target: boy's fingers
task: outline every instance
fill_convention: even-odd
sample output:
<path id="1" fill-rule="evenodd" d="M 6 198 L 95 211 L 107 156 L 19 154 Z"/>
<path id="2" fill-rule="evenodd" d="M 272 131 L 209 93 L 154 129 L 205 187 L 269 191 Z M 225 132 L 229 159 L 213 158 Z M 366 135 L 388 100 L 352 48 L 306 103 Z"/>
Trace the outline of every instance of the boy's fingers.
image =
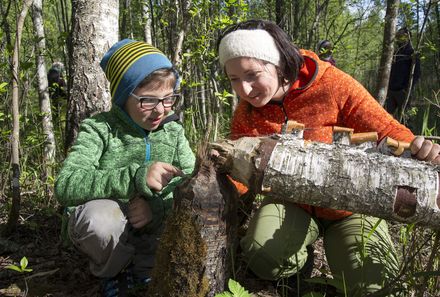
<path id="1" fill-rule="evenodd" d="M 162 186 L 163 187 L 161 182 L 156 179 L 152 179 L 151 181 L 150 179 L 149 185 L 150 189 L 157 191 L 158 191 L 162 190 Z"/>
<path id="2" fill-rule="evenodd" d="M 167 163 L 163 163 L 163 168 L 168 172 L 173 174 L 173 176 L 183 176 L 183 171 L 178 168 L 172 165 Z"/>

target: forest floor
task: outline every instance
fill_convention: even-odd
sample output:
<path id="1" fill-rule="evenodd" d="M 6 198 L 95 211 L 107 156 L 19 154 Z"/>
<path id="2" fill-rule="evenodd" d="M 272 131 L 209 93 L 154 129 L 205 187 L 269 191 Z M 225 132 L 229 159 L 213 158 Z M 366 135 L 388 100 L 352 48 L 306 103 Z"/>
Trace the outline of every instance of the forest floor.
<path id="1" fill-rule="evenodd" d="M 89 273 L 87 260 L 72 247 L 63 246 L 60 235 L 61 215 L 52 209 L 35 210 L 22 204 L 21 216 L 16 232 L 8 238 L 0 238 L 0 296 L 61 297 L 88 297 L 99 296 L 100 288 L 100 280 Z M 270 282 L 258 280 L 256 277 L 245 271 L 243 263 L 237 260 L 236 280 L 254 296 L 286 296 L 286 294 L 277 294 L 277 284 Z M 323 276 L 323 271 L 328 271 L 322 247 L 322 242 L 318 242 L 314 245 L 313 260 L 313 267 L 312 276 Z M 10 264 L 19 265 L 21 258 L 25 256 L 28 260 L 28 267 L 33 271 L 22 273 L 4 268 Z M 3 206 L 0 210 L 0 228 L 6 224 L 7 214 Z M 293 295 L 289 292 L 288 296 L 303 296 L 298 294 Z M 5 205 L 5 201 L 1 201 L 1 205 Z M 145 296 L 145 294 L 135 294 L 139 296 Z M 281 287 L 278 283 L 278 292 Z M 328 292 L 326 296 L 332 296 Z"/>

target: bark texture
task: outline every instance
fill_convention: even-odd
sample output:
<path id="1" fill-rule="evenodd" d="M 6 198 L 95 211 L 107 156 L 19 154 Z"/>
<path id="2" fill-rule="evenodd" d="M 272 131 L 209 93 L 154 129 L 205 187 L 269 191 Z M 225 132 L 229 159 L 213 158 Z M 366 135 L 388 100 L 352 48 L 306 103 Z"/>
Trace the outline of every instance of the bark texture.
<path id="1" fill-rule="evenodd" d="M 153 44 L 152 35 L 152 7 L 150 10 L 149 1 L 145 0 L 143 1 L 142 2 L 142 17 L 143 27 L 144 41 L 150 44 Z"/>
<path id="2" fill-rule="evenodd" d="M 383 106 L 386 100 L 389 81 L 393 56 L 394 46 L 394 40 L 396 29 L 397 18 L 400 0 L 387 0 L 387 6 L 385 20 L 384 34 L 382 52 L 379 70 L 378 73 L 378 79 L 376 85 L 376 100 Z"/>
<path id="3" fill-rule="evenodd" d="M 45 56 L 46 48 L 43 18 L 42 12 L 43 12 L 42 0 L 34 0 L 32 6 L 34 31 L 38 41 L 35 46 L 37 55 L 36 56 L 37 72 L 38 90 L 40 105 L 40 109 L 42 116 L 42 127 L 45 138 L 45 142 L 43 155 L 44 169 L 44 179 L 52 175 L 52 167 L 55 161 L 55 152 L 56 148 L 54 130 L 52 118 L 51 105 L 49 94 L 48 86 L 47 71 L 45 63 Z"/>
<path id="4" fill-rule="evenodd" d="M 199 167 L 195 176 L 180 185 L 174 192 L 174 205 L 173 210 L 167 221 L 156 256 L 156 262 L 152 277 L 152 281 L 148 296 L 173 296 L 177 297 L 184 296 L 192 297 L 199 296 L 213 296 L 217 293 L 224 291 L 230 273 L 232 253 L 236 236 L 236 203 L 238 199 L 235 189 L 226 176 L 218 172 L 211 160 L 205 159 Z"/>
<path id="5" fill-rule="evenodd" d="M 289 200 L 293 202 L 349 211 L 407 223 L 416 223 L 437 229 L 440 228 L 440 213 L 439 168 L 427 163 L 411 159 L 385 155 L 379 152 L 375 143 L 366 143 L 356 146 L 338 144 L 311 143 L 289 135 L 281 136 L 272 150 L 267 144 L 270 141 L 266 138 L 245 138 L 213 146 L 221 152 L 220 160 L 232 177 L 267 195 Z"/>
<path id="6" fill-rule="evenodd" d="M 26 17 L 29 9 L 32 3 L 32 0 L 25 0 L 23 3 L 23 7 L 17 19 L 16 26 L 16 36 L 14 45 L 14 49 L 11 68 L 12 78 L 12 116 L 13 124 L 11 138 L 11 145 L 12 151 L 11 151 L 12 185 L 12 203 L 7 224 L 2 234 L 6 236 L 12 233 L 16 226 L 19 217 L 19 213 L 21 206 L 20 179 L 20 157 L 19 153 L 20 141 L 20 123 L 19 119 L 20 115 L 19 108 L 20 103 L 19 92 L 19 54 L 21 46 L 21 40 L 24 23 Z"/>
<path id="7" fill-rule="evenodd" d="M 99 63 L 105 53 L 118 39 L 118 26 L 119 4 L 118 0 L 93 1 L 87 0 L 74 0 L 72 3 L 72 29 L 70 49 L 70 71 L 69 88 L 70 92 L 68 101 L 66 131 L 66 150 L 70 147 L 77 135 L 80 122 L 84 119 L 96 113 L 110 109 L 111 103 L 111 96 L 108 90 L 108 84 L 103 71 L 101 69 Z"/>

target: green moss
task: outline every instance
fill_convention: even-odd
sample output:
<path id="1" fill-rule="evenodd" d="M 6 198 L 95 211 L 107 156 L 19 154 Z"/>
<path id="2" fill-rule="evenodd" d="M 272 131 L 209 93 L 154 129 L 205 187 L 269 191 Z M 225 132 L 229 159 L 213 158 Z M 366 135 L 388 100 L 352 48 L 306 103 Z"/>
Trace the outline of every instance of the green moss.
<path id="1" fill-rule="evenodd" d="M 206 245 L 200 234 L 200 229 L 191 215 L 191 209 L 180 209 L 174 212 L 169 216 L 156 256 L 156 262 L 152 278 L 149 294 L 154 296 L 199 297 L 206 296 L 209 291 L 209 284 L 207 279 L 204 275 L 205 262 L 207 251 Z"/>

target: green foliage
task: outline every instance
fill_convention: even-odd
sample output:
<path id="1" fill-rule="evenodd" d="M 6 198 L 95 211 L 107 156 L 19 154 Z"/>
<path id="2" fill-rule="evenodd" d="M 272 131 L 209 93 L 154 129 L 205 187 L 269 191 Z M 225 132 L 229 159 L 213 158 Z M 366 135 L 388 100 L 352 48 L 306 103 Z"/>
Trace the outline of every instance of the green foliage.
<path id="1" fill-rule="evenodd" d="M 238 21 L 250 18 L 263 18 L 275 21 L 275 1 L 257 1 L 225 0 L 214 2 L 206 0 L 191 1 L 187 16 L 181 16 L 182 7 L 177 8 L 174 1 L 150 1 L 153 43 L 173 58 L 178 33 L 183 24 L 187 25 L 179 70 L 182 75 L 184 128 L 194 150 L 208 127 L 214 127 L 217 137 L 227 137 L 233 109 L 231 88 L 217 62 L 216 42 L 222 29 Z M 281 24 L 299 47 L 314 50 L 318 40 L 330 39 L 335 45 L 333 53 L 339 68 L 349 73 L 371 90 L 376 78 L 382 44 L 384 1 L 330 0 L 318 19 L 315 13 L 324 2 L 299 1 L 283 1 Z M 53 169 L 54 173 L 43 180 L 44 165 L 42 159 L 44 144 L 35 75 L 36 71 L 34 46 L 37 41 L 33 32 L 30 13 L 26 20 L 20 55 L 20 146 L 21 188 L 23 192 L 32 194 L 23 195 L 27 202 L 37 205 L 36 209 L 56 208 L 50 189 L 53 189 L 57 166 L 61 165 L 64 158 L 64 139 L 66 100 L 61 102 L 61 109 L 53 119 L 57 146 L 57 163 Z M 10 87 L 11 83 L 10 62 L 14 47 L 15 23 L 19 10 L 19 0 L 4 19 L 0 28 L 0 158 L 5 161 L 0 164 L 0 197 L 8 201 L 0 207 L 10 208 L 9 190 L 10 156 L 10 141 L 12 125 Z M 440 33 L 438 17 L 432 8 L 420 50 L 422 58 L 422 79 L 416 86 L 413 101 L 417 107 L 417 117 L 421 118 L 415 129 L 425 135 L 437 135 L 438 109 L 433 109 L 437 101 L 425 102 L 423 98 L 432 98 L 433 91 L 438 93 L 440 82 L 438 37 Z M 44 22 L 46 37 L 46 65 L 55 61 L 62 61 L 67 67 L 69 57 L 66 50 L 71 26 L 71 1 L 45 0 L 43 7 Z M 398 27 L 405 25 L 412 29 L 414 45 L 417 35 L 417 29 L 423 16 L 423 4 L 417 12 L 417 1 L 411 0 L 401 3 Z M 423 258 L 415 256 L 408 261 L 405 277 L 413 276 L 411 285 L 415 286 L 421 279 L 438 277 L 439 256 L 435 255 L 432 271 L 423 272 Z M 131 22 L 128 33 L 135 39 L 143 40 L 145 19 L 142 15 L 142 8 L 146 1 L 132 0 L 130 10 Z M 397 232 L 403 250 L 416 250 L 422 246 L 422 240 L 417 240 L 415 225 L 407 225 Z M 249 294 L 236 282 L 230 279 L 229 286 L 230 291 L 219 296 L 239 296 L 240 292 Z M 23 272 L 28 270 L 27 261 L 10 269 Z M 332 284 L 344 293 L 344 282 L 337 278 Z M 437 294 L 435 283 L 426 288 L 427 293 Z M 68 6 L 62 12 L 62 2 Z M 328 278 L 314 281 L 329 282 Z M 307 296 L 322 296 L 317 293 Z M 364 258 L 369 255 L 365 249 Z"/>
<path id="2" fill-rule="evenodd" d="M 7 89 L 8 83 L 4 82 L 2 83 L 0 83 L 0 94 L 7 92 L 8 88 Z"/>
<path id="3" fill-rule="evenodd" d="M 4 268 L 12 270 L 19 272 L 20 273 L 30 272 L 33 270 L 29 268 L 27 268 L 28 264 L 28 259 L 25 257 L 23 257 L 20 262 L 20 266 L 14 265 L 9 265 Z"/>
<path id="4" fill-rule="evenodd" d="M 244 288 L 236 281 L 232 279 L 229 279 L 228 283 L 228 287 L 230 292 L 225 292 L 218 294 L 215 295 L 215 297 L 251 297 L 250 293 Z"/>
<path id="5" fill-rule="evenodd" d="M 234 97 L 234 95 L 225 90 L 224 89 L 222 93 L 216 92 L 214 94 L 220 101 L 221 102 L 226 105 L 229 105 L 228 99 Z"/>

